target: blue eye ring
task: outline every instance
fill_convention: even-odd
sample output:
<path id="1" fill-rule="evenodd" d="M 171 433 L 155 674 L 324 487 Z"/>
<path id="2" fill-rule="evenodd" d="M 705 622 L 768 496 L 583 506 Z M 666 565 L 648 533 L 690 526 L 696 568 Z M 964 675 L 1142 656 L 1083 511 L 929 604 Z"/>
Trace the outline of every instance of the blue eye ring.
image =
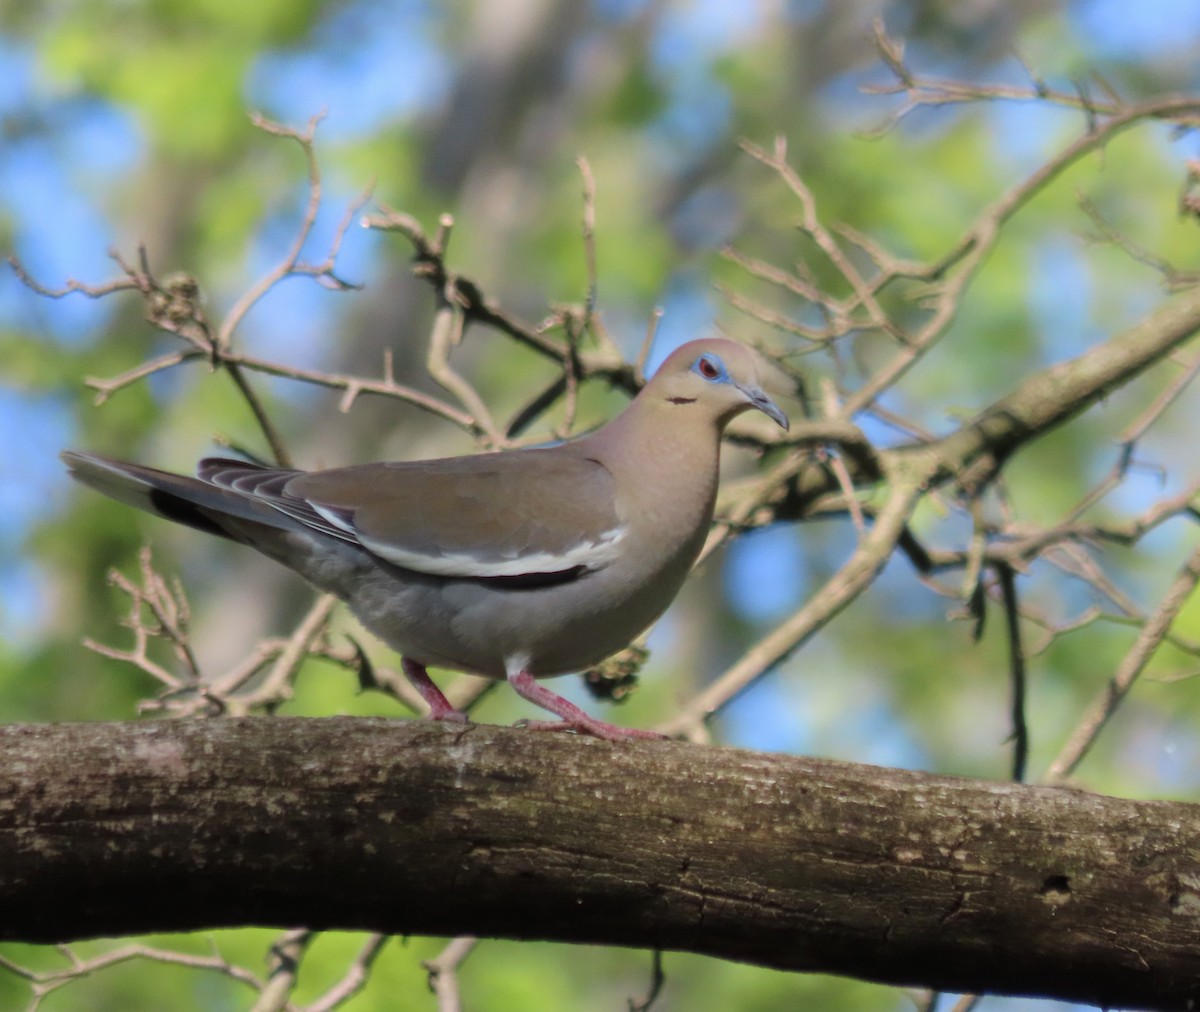
<path id="1" fill-rule="evenodd" d="M 710 353 L 706 353 L 697 358 L 691 369 L 708 382 L 727 382 L 729 378 L 725 365 L 717 355 Z"/>

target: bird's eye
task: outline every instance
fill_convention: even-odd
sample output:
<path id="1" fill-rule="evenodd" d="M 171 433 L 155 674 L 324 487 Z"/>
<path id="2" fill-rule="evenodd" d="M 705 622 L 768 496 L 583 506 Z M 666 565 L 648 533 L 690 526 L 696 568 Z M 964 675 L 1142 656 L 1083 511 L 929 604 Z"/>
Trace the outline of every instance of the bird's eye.
<path id="1" fill-rule="evenodd" d="M 721 369 L 715 360 L 709 356 L 705 355 L 700 358 L 696 364 L 696 368 L 700 375 L 706 379 L 711 380 L 717 379 L 721 374 Z"/>

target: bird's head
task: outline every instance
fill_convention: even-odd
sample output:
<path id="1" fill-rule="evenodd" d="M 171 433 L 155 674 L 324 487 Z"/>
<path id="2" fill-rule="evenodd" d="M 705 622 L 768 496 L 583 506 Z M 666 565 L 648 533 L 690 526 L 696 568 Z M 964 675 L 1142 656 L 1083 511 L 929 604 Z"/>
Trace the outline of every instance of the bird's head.
<path id="1" fill-rule="evenodd" d="M 762 389 L 760 375 L 760 360 L 752 350 L 731 340 L 712 338 L 688 342 L 677 349 L 664 361 L 643 392 L 661 403 L 706 416 L 720 428 L 742 412 L 752 409 L 760 410 L 786 430 L 790 427 L 787 417 Z"/>

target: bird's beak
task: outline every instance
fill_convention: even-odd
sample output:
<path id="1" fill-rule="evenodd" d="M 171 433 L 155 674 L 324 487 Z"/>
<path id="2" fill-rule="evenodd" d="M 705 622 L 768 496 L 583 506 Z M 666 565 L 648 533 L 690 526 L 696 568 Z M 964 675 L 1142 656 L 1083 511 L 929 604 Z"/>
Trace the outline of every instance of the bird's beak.
<path id="1" fill-rule="evenodd" d="M 762 389 L 756 386 L 737 384 L 738 388 L 747 399 L 752 407 L 761 411 L 778 424 L 785 431 L 789 430 L 789 421 L 787 417 L 774 401 L 770 399 Z"/>

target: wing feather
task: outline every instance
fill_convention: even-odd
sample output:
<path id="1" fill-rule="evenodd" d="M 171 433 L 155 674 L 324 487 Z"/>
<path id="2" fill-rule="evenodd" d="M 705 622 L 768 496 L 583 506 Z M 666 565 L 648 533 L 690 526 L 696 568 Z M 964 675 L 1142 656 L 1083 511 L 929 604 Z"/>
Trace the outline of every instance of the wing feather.
<path id="1" fill-rule="evenodd" d="M 201 461 L 200 477 L 262 501 L 308 527 L 335 538 L 357 544 L 390 564 L 433 575 L 474 578 L 521 577 L 600 568 L 612 560 L 626 531 L 617 507 L 613 477 L 602 464 L 563 447 L 429 461 L 371 464 L 313 472 L 267 468 L 216 458 Z"/>

